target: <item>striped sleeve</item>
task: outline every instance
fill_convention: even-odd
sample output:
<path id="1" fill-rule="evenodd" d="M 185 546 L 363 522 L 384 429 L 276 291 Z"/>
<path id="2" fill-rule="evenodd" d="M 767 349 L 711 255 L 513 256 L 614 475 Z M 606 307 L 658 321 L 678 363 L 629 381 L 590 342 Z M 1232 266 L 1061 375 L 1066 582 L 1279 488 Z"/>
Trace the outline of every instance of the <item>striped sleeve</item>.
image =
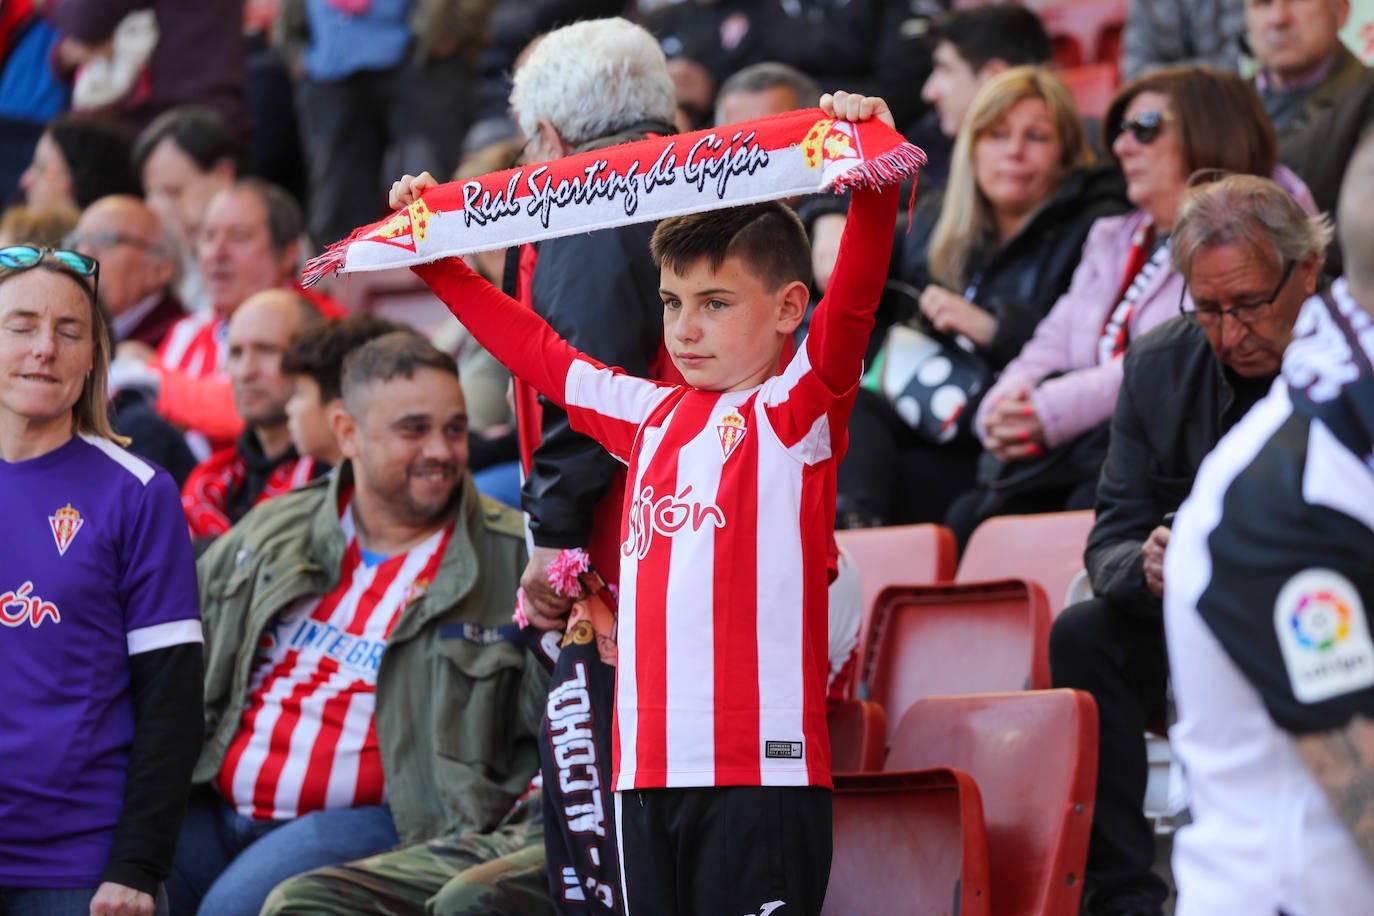
<path id="1" fill-rule="evenodd" d="M 651 410 L 670 394 L 673 389 L 608 368 L 570 346 L 541 317 L 491 285 L 455 257 L 412 268 L 476 339 L 514 374 L 535 387 L 542 395 L 566 409 L 575 428 L 592 436 L 621 461 L 628 462 L 635 432 Z"/>
<path id="2" fill-rule="evenodd" d="M 807 338 L 765 403 L 771 423 L 786 446 L 791 447 L 817 435 L 817 426 L 834 403 L 855 391 L 862 373 L 864 355 L 874 324 L 874 316 L 885 284 L 900 190 L 893 187 L 878 191 L 854 190 L 833 274 L 826 293 L 814 313 Z"/>

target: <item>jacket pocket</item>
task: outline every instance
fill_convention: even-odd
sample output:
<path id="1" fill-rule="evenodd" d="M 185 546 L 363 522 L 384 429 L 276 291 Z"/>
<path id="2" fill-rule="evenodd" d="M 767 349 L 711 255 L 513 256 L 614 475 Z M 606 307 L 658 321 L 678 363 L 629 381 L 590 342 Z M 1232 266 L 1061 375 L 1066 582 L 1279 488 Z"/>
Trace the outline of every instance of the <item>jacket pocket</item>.
<path id="1" fill-rule="evenodd" d="M 526 654 L 522 648 L 507 640 L 484 643 L 460 637 L 438 639 L 438 647 L 442 662 L 436 674 L 439 679 L 435 745 L 438 755 L 473 765 L 490 776 L 498 778 L 509 771 L 516 735 L 521 729 L 519 711 L 522 682 L 526 674 Z"/>

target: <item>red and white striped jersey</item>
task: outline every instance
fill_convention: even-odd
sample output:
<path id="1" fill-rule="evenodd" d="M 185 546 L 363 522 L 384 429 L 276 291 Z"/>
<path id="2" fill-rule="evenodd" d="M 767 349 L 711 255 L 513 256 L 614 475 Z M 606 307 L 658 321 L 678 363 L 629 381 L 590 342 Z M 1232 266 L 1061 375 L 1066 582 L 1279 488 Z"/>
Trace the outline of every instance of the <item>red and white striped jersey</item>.
<path id="1" fill-rule="evenodd" d="M 227 338 L 228 322 L 212 311 L 187 315 L 174 323 L 158 349 L 158 368 L 169 371 L 183 372 L 194 377 L 208 377 L 222 371 L 227 355 Z"/>
<path id="2" fill-rule="evenodd" d="M 376 676 L 387 638 L 407 603 L 435 577 L 453 527 L 449 525 L 406 553 L 370 565 L 365 563 L 355 537 L 351 510 L 345 509 L 341 523 L 348 541 L 338 586 L 328 595 L 304 599 L 275 620 L 262 638 L 238 732 L 229 747 L 217 781 L 220 792 L 239 814 L 256 819 L 291 819 L 313 811 L 381 804 L 387 794 L 374 718 Z"/>
<path id="3" fill-rule="evenodd" d="M 566 408 L 573 427 L 595 438 L 628 467 L 621 549 L 620 613 L 613 753 L 616 790 L 724 785 L 831 785 L 825 697 L 828 669 L 827 587 L 832 558 L 836 463 L 847 445 L 846 424 L 885 278 L 898 194 L 856 190 L 828 294 L 815 313 L 806 343 L 781 374 L 752 389 L 724 393 L 663 385 L 606 368 L 569 347 L 539 318 L 451 260 L 415 269 L 481 343 L 517 375 Z"/>

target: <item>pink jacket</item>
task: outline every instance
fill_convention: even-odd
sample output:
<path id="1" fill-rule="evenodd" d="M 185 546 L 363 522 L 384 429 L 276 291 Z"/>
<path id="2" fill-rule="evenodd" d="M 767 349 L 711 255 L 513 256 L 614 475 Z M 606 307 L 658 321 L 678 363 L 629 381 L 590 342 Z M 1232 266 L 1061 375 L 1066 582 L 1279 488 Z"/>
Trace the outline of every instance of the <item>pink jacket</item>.
<path id="1" fill-rule="evenodd" d="M 1098 341 L 1109 314 L 1116 307 L 1134 234 L 1149 218 L 1139 210 L 1124 215 L 1099 219 L 1093 224 L 1083 248 L 1083 256 L 1069 287 L 1038 326 L 1018 356 L 1009 363 L 981 403 L 975 421 L 979 437 L 985 436 L 985 414 L 999 397 L 1022 389 L 1028 392 L 1044 430 L 1047 446 L 1054 447 L 1069 441 L 1111 417 L 1121 381 L 1122 369 L 1120 358 L 1099 365 L 1097 351 Z M 1142 291 L 1129 324 L 1129 340 L 1133 340 L 1176 313 L 1183 284 L 1182 277 L 1167 267 L 1156 271 Z M 1036 387 L 1038 382 L 1053 372 L 1065 373 Z"/>
<path id="2" fill-rule="evenodd" d="M 1122 379 L 1122 361 L 1119 357 L 1099 365 L 1096 345 L 1109 314 L 1117 304 L 1133 236 L 1149 217 L 1141 210 L 1120 216 L 1100 218 L 1093 224 L 1083 248 L 1082 259 L 1067 290 L 1038 325 L 1032 338 L 1006 367 L 979 406 L 974 425 L 980 438 L 986 435 L 985 416 L 998 397 L 1017 391 L 1026 390 L 1044 430 L 1046 444 L 1053 449 L 1111 418 Z M 1171 269 L 1158 269 L 1142 292 L 1130 321 L 1129 340 L 1134 340 L 1177 312 L 1183 285 L 1182 277 Z M 1309 214 L 1317 209 L 1306 186 L 1292 172 L 1279 165 L 1273 179 L 1290 192 Z M 1036 387 L 1039 381 L 1055 371 L 1063 374 Z M 1184 308 L 1192 309 L 1191 298 L 1185 298 Z"/>

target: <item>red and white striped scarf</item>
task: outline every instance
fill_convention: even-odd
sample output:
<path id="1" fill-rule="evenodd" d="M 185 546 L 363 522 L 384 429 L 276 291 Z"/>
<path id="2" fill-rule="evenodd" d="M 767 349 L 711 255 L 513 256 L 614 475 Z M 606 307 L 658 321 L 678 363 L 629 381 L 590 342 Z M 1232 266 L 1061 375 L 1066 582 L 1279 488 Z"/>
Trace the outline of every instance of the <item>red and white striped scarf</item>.
<path id="1" fill-rule="evenodd" d="M 828 118 L 820 109 L 806 109 L 688 134 L 654 138 L 432 187 L 413 203 L 381 221 L 360 228 L 308 263 L 302 279 L 308 286 L 327 273 L 377 270 L 411 266 L 446 257 L 702 211 L 831 190 L 888 185 L 914 174 L 927 161 L 924 153 L 887 125 L 875 120 L 854 123 Z"/>

